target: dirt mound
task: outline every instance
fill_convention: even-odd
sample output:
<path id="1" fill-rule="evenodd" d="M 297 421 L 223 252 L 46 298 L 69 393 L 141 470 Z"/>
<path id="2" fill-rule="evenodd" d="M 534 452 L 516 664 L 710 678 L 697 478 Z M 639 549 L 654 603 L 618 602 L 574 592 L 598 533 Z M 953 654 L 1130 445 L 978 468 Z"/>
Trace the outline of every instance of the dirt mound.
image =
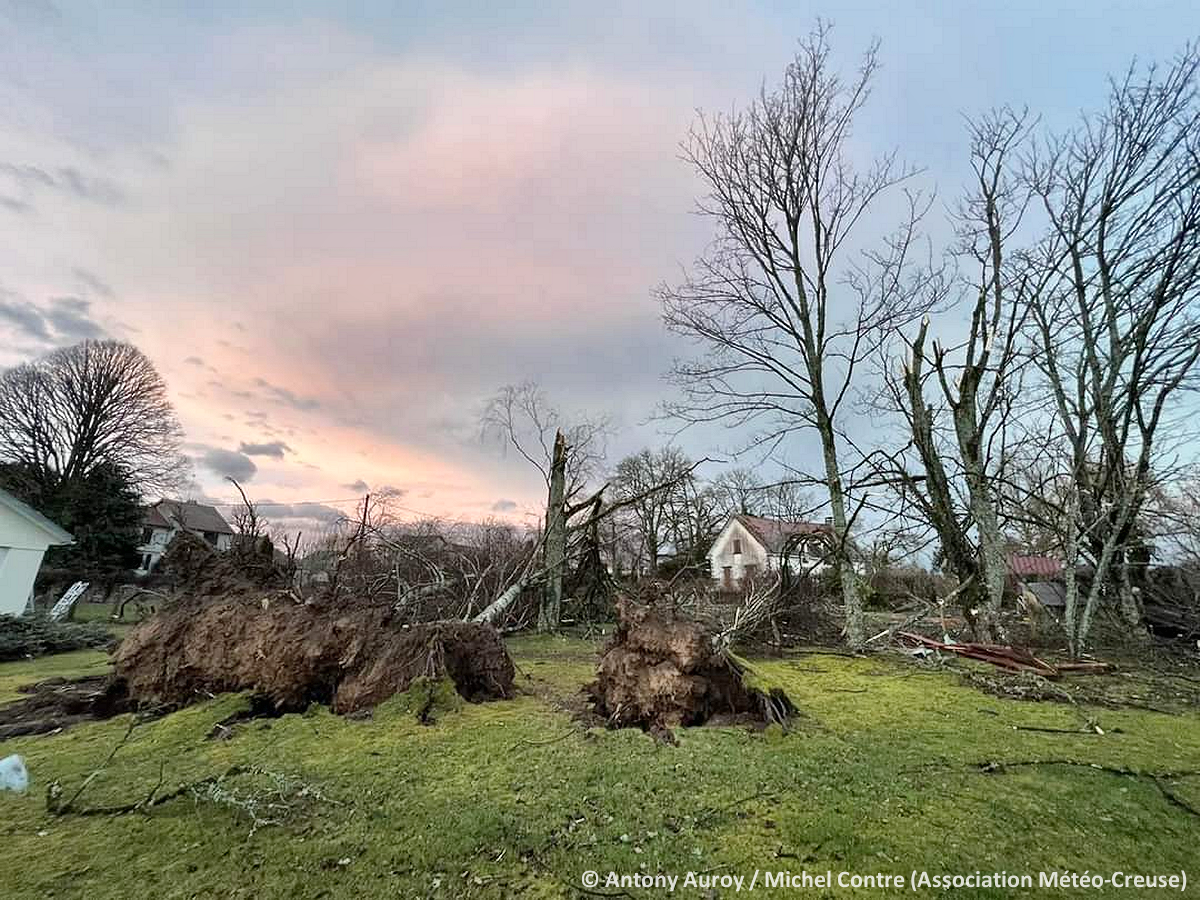
<path id="1" fill-rule="evenodd" d="M 668 738 L 670 727 L 702 724 L 715 716 L 747 715 L 760 721 L 784 723 L 793 706 L 779 690 L 761 690 L 751 685 L 744 667 L 728 654 L 716 651 L 713 634 L 704 625 L 683 617 L 669 607 L 642 606 L 623 598 L 617 605 L 619 623 L 612 639 L 602 652 L 596 679 L 587 689 L 597 713 L 605 717 L 612 727 L 638 727 Z"/>
<path id="2" fill-rule="evenodd" d="M 235 545 L 229 551 L 217 552 L 213 546 L 200 537 L 181 530 L 172 540 L 162 557 L 160 572 L 171 580 L 175 587 L 192 595 L 218 596 L 264 589 L 283 589 L 289 587 L 289 577 L 276 560 L 274 548 L 269 538 L 263 536 L 250 541 L 238 535 Z"/>
<path id="3" fill-rule="evenodd" d="M 274 598 L 240 595 L 235 597 L 190 599 L 178 602 L 136 627 L 124 639 L 114 656 L 115 674 L 138 704 L 185 704 L 214 693 L 247 690 L 269 698 L 278 710 L 299 710 L 314 702 L 327 703 L 339 714 L 371 707 L 408 687 L 416 679 L 449 677 L 465 700 L 477 701 L 511 696 L 515 668 L 497 632 L 490 626 L 454 621 L 403 626 L 388 608 L 350 603 L 333 609 L 309 606 L 278 595 Z"/>

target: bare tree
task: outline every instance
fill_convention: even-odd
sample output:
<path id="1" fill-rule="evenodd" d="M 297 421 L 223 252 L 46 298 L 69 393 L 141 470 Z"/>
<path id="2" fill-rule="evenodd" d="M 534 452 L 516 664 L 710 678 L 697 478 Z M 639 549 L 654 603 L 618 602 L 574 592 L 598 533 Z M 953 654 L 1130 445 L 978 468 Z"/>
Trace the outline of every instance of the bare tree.
<path id="1" fill-rule="evenodd" d="M 490 400 L 483 413 L 482 423 L 485 436 L 498 439 L 537 469 L 548 488 L 552 479 L 556 436 L 560 431 L 570 452 L 566 460 L 564 494 L 567 500 L 577 497 L 582 490 L 602 474 L 606 453 L 606 444 L 613 428 L 607 417 L 582 414 L 566 414 L 551 402 L 541 387 L 533 382 L 527 381 L 520 384 L 503 386 Z"/>
<path id="2" fill-rule="evenodd" d="M 759 423 L 758 443 L 773 447 L 794 432 L 814 428 L 822 446 L 822 473 L 834 525 L 848 640 L 853 646 L 863 643 L 862 609 L 846 536 L 851 515 L 838 426 L 860 363 L 875 351 L 881 336 L 910 322 L 912 294 L 898 289 L 924 204 L 910 194 L 908 214 L 900 228 L 863 262 L 843 266 L 840 258 L 856 228 L 880 196 L 913 174 L 888 154 L 867 170 L 855 169 L 848 146 L 853 120 L 866 102 L 878 64 L 875 44 L 866 51 L 857 74 L 846 82 L 831 68 L 828 27 L 819 24 L 784 73 L 782 84 L 739 112 L 699 120 L 683 150 L 707 188 L 698 210 L 716 223 L 717 240 L 680 287 L 659 289 L 666 326 L 699 342 L 706 352 L 699 360 L 677 362 L 672 373 L 683 397 L 666 410 L 688 422 L 721 421 L 731 426 Z"/>
<path id="3" fill-rule="evenodd" d="M 668 528 L 677 553 L 690 566 L 699 566 L 705 562 L 705 556 L 724 521 L 724 516 L 715 490 L 692 472 L 679 479 L 675 487 L 668 494 Z"/>
<path id="4" fill-rule="evenodd" d="M 682 489 L 683 473 L 692 468 L 692 464 L 678 448 L 666 447 L 656 451 L 646 449 L 622 459 L 617 465 L 611 482 L 613 497 L 619 501 L 629 501 L 629 512 L 633 519 L 638 538 L 645 550 L 648 573 L 652 576 L 657 573 L 661 549 L 670 536 L 672 525 L 681 525 L 676 519 L 676 514 L 682 515 L 674 505 L 680 500 L 675 490 L 651 491 L 653 486 L 675 481 Z"/>
<path id="5" fill-rule="evenodd" d="M 235 507 L 232 512 L 233 523 L 239 534 L 246 540 L 252 542 L 265 533 L 265 523 L 260 518 L 257 504 L 250 501 L 240 483 L 231 476 L 226 476 L 226 480 L 232 484 L 241 498 L 241 504 Z"/>
<path id="6" fill-rule="evenodd" d="M 720 474 L 713 482 L 713 488 L 722 511 L 727 515 L 745 515 L 760 514 L 761 508 L 762 480 L 752 470 L 742 467 L 735 467 Z"/>
<path id="7" fill-rule="evenodd" d="M 100 465 L 109 464 L 123 472 L 143 495 L 178 487 L 186 473 L 186 463 L 179 451 L 182 433 L 164 383 L 148 358 L 133 345 L 110 340 L 88 340 L 0 374 L 0 459 L 17 465 L 41 492 L 50 490 L 59 483 L 84 477 Z"/>
<path id="8" fill-rule="evenodd" d="M 1073 582 L 1068 585 L 1065 619 L 1073 651 L 1085 645 L 1098 602 L 1113 592 L 1127 625 L 1137 630 L 1142 615 L 1130 580 L 1128 542 L 1150 488 L 1168 466 L 1161 451 L 1179 427 L 1180 400 L 1196 386 L 1200 325 L 1200 52 L 1192 44 L 1167 69 L 1131 67 L 1121 79 L 1112 80 L 1108 105 L 1067 134 L 1046 141 L 1029 159 L 1026 175 L 1049 222 L 1049 234 L 1028 258 L 1044 282 L 1033 295 L 1031 329 L 1039 347 L 1036 357 L 1057 422 L 1069 492 L 1070 546 L 1094 565 L 1095 575 L 1081 604 Z"/>
<path id="9" fill-rule="evenodd" d="M 930 320 L 927 316 L 910 341 L 906 339 L 900 373 L 886 366 L 885 385 L 891 405 L 902 413 L 909 442 L 919 462 L 915 472 L 909 468 L 906 452 L 875 455 L 880 471 L 912 499 L 919 513 L 937 532 L 945 565 L 959 580 L 964 612 L 978 638 L 990 642 L 1000 639 L 1000 613 L 1007 573 L 1007 544 L 1000 515 L 1008 426 L 1019 391 L 1022 356 L 1021 333 L 1030 302 L 1025 294 L 1028 277 L 1007 259 L 1007 242 L 1020 225 L 1028 199 L 1014 170 L 1015 158 L 1030 135 L 1027 113 L 1002 110 L 970 123 L 973 183 L 959 211 L 953 261 L 959 270 L 946 279 L 939 274 L 922 281 L 929 305 L 970 310 L 966 339 L 958 343 L 928 342 Z"/>

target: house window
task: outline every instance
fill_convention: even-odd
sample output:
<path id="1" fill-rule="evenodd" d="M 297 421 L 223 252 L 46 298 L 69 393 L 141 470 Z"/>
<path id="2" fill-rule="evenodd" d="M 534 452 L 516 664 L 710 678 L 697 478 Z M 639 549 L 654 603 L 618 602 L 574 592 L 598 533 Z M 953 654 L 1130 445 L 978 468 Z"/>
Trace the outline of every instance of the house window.
<path id="1" fill-rule="evenodd" d="M 742 552 L 742 544 L 740 539 L 733 539 L 733 553 L 736 555 L 740 555 Z"/>
<path id="2" fill-rule="evenodd" d="M 204 532 L 203 536 L 206 541 L 211 545 L 216 546 L 218 542 L 218 535 L 214 532 Z"/>
<path id="3" fill-rule="evenodd" d="M 759 566 L 756 564 L 747 564 L 744 568 L 744 577 L 748 580 L 754 580 L 758 574 Z"/>
<path id="4" fill-rule="evenodd" d="M 723 569 L 723 576 L 722 583 L 725 588 L 732 588 L 733 584 L 732 571 L 732 566 L 725 566 Z"/>
<path id="5" fill-rule="evenodd" d="M 141 568 L 146 571 L 150 571 L 152 563 L 152 556 L 149 554 L 144 554 L 142 560 L 142 564 Z"/>
<path id="6" fill-rule="evenodd" d="M 144 527 L 142 531 L 142 544 L 148 544 L 151 542 L 153 535 L 153 528 L 149 527 Z"/>

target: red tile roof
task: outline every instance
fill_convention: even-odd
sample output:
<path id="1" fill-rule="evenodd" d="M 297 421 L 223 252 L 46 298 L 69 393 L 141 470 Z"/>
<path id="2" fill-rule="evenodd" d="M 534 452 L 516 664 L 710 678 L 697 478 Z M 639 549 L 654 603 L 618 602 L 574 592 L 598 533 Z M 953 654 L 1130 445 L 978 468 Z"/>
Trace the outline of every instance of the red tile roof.
<path id="1" fill-rule="evenodd" d="M 1024 577 L 1036 576 L 1045 577 L 1051 577 L 1060 574 L 1063 569 L 1063 563 L 1055 557 L 1031 555 L 1011 555 L 1009 559 L 1009 572 L 1015 576 Z"/>
<path id="2" fill-rule="evenodd" d="M 737 520 L 758 540 L 769 553 L 778 554 L 782 552 L 788 539 L 797 535 L 833 535 L 832 526 L 820 523 L 806 522 L 794 522 L 742 514 L 736 516 Z"/>

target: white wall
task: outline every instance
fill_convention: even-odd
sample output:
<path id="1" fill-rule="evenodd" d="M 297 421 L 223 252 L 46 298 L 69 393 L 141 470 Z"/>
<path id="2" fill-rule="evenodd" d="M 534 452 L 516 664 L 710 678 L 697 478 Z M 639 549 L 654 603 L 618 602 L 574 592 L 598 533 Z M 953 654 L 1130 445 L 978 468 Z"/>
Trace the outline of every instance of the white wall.
<path id="1" fill-rule="evenodd" d="M 44 551 L 50 544 L 49 538 L 45 531 L 31 523 L 27 519 L 3 506 L 0 506 L 0 547 Z"/>
<path id="2" fill-rule="evenodd" d="M 24 611 L 45 551 L 50 544 L 49 536 L 40 528 L 6 507 L 0 506 L 0 613 L 18 615 Z"/>
<path id="3" fill-rule="evenodd" d="M 20 615 L 24 611 L 43 557 L 44 549 L 36 549 L 0 547 L 0 614 Z"/>
<path id="4" fill-rule="evenodd" d="M 177 530 L 152 526 L 152 532 L 150 541 L 138 547 L 139 563 L 138 572 L 150 571 L 143 564 L 146 554 L 150 554 L 150 569 L 155 567 Z"/>
<path id="5" fill-rule="evenodd" d="M 709 555 L 712 578 L 719 584 L 723 582 L 725 566 L 731 568 L 731 575 L 735 585 L 745 574 L 745 566 L 756 565 L 760 573 L 768 570 L 772 565 L 772 561 L 762 546 L 738 520 L 734 519 L 726 527 L 713 545 Z M 734 553 L 734 544 L 735 540 L 741 543 L 741 553 Z"/>

